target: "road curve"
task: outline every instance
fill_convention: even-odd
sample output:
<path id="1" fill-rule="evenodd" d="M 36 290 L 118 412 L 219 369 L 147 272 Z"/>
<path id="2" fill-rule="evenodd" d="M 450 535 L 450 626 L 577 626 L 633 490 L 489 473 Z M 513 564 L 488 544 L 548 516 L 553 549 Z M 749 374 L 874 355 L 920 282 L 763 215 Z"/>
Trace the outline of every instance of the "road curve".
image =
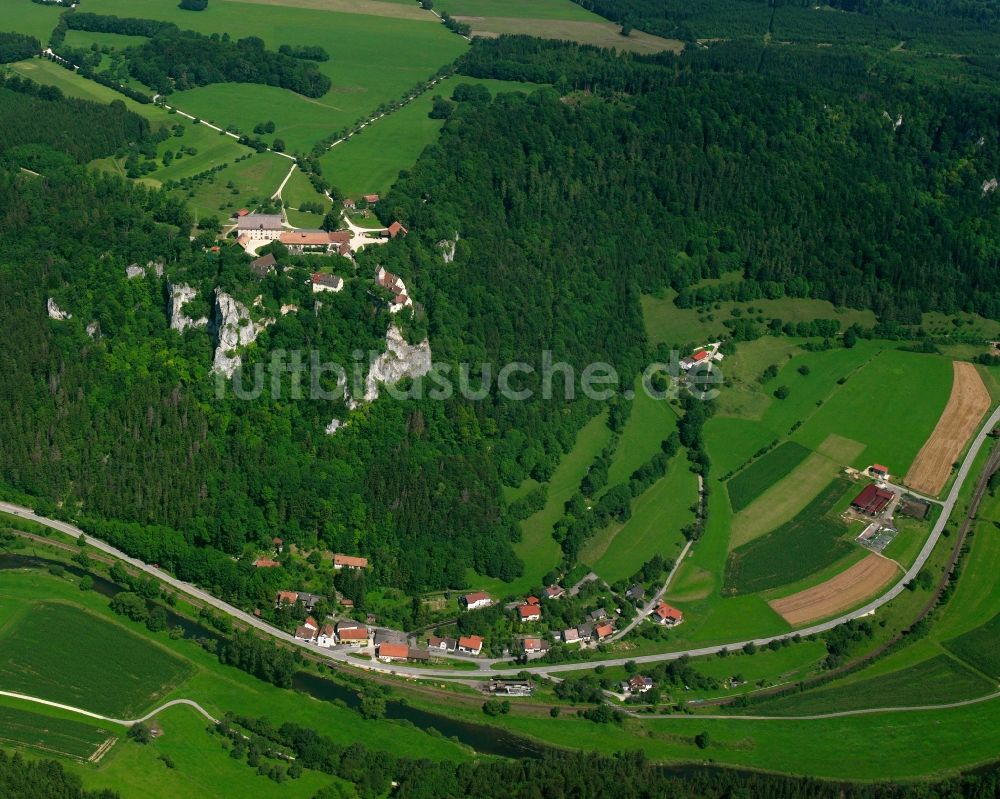
<path id="1" fill-rule="evenodd" d="M 24 694 L 0 690 L 0 696 L 3 696 L 56 708 L 98 720 L 112 723 L 122 726 L 130 727 L 149 720 L 164 710 L 174 706 L 185 705 L 193 708 L 211 722 L 217 724 L 217 720 L 195 701 L 186 699 L 177 699 L 169 701 L 139 719 L 130 720 L 116 719 L 91 712 L 84 709 Z"/>
<path id="2" fill-rule="evenodd" d="M 652 663 L 715 654 L 722 649 L 737 650 L 751 643 L 759 647 L 798 635 L 803 637 L 825 632 L 848 621 L 870 614 L 897 597 L 905 588 L 905 584 L 915 578 L 930 556 L 950 518 L 972 466 L 988 435 L 1000 422 L 1000 405 L 981 427 L 969 448 L 946 498 L 942 503 L 942 511 L 917 559 L 898 582 L 885 593 L 860 608 L 824 622 L 778 635 L 642 656 L 530 666 L 525 666 L 519 671 L 540 674 L 591 669 L 598 665 L 623 665 L 627 662 Z M 468 679 L 469 674 L 457 673 L 453 670 L 409 666 L 350 658 L 348 651 L 321 648 L 301 640 L 233 606 L 195 586 L 177 579 L 161 569 L 138 560 L 68 523 L 39 516 L 30 509 L 6 502 L 0 502 L 0 510 L 51 528 L 73 537 L 85 535 L 89 544 L 100 551 L 113 556 L 154 577 L 175 589 L 211 606 L 237 620 L 285 643 L 306 650 L 314 656 L 364 669 L 414 678 L 426 677 L 441 680 Z M 495 669 L 495 664 L 507 662 L 500 659 L 477 660 L 481 668 L 475 673 L 480 676 L 511 676 L 512 669 Z"/>

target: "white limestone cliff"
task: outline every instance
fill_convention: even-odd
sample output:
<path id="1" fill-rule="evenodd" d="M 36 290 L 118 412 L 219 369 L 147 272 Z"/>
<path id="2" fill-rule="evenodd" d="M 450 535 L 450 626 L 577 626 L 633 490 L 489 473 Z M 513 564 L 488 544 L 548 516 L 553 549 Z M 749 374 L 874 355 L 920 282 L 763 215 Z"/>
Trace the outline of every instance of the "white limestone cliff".
<path id="1" fill-rule="evenodd" d="M 371 366 L 366 379 L 364 401 L 371 402 L 377 398 L 379 393 L 378 384 L 394 385 L 406 377 L 415 378 L 428 374 L 432 365 L 431 349 L 427 338 L 415 346 L 407 343 L 398 327 L 391 325 L 386 334 L 386 351 L 376 359 Z"/>
<path id="2" fill-rule="evenodd" d="M 171 329 L 181 332 L 188 328 L 200 328 L 208 325 L 208 319 L 204 317 L 194 320 L 187 316 L 183 310 L 185 304 L 197 296 L 197 291 L 190 286 L 185 284 L 167 285 L 170 296 L 169 316 Z"/>
<path id="3" fill-rule="evenodd" d="M 212 327 L 216 340 L 216 347 L 213 362 L 213 370 L 221 373 L 230 378 L 241 364 L 241 358 L 238 350 L 255 342 L 259 333 L 275 320 L 268 318 L 255 322 L 250 318 L 250 312 L 246 306 L 231 296 L 223 292 L 217 292 Z"/>

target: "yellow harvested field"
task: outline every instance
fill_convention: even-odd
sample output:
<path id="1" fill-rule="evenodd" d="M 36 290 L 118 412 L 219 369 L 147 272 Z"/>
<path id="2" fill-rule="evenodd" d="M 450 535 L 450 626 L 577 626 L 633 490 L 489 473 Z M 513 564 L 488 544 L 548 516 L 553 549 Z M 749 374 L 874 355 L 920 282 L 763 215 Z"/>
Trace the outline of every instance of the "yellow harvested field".
<path id="1" fill-rule="evenodd" d="M 654 53 L 668 50 L 678 53 L 684 49 L 684 43 L 680 40 L 660 38 L 634 29 L 628 37 L 620 35 L 621 26 L 610 22 L 595 22 L 576 20 L 538 19 L 527 19 L 508 17 L 454 16 L 456 20 L 469 24 L 472 28 L 473 36 L 492 38 L 505 34 L 521 34 L 545 38 L 565 40 L 607 48 L 615 47 L 620 51 L 626 50 L 641 53 Z"/>
<path id="2" fill-rule="evenodd" d="M 895 562 L 876 554 L 872 553 L 840 574 L 818 585 L 783 598 L 770 601 L 770 607 L 794 627 L 827 618 L 848 610 L 875 594 L 895 577 L 900 568 Z"/>
<path id="3" fill-rule="evenodd" d="M 819 446 L 819 452 L 812 453 L 791 472 L 769 488 L 749 505 L 733 516 L 729 546 L 731 550 L 770 532 L 791 519 L 808 505 L 824 487 L 833 480 L 845 464 L 849 463 L 863 451 L 864 444 L 839 436 L 831 435 Z"/>
<path id="4" fill-rule="evenodd" d="M 976 367 L 972 363 L 953 361 L 954 377 L 952 389 L 948 402 L 931 435 L 921 449 L 903 480 L 904 484 L 917 491 L 933 496 L 940 494 L 947 482 L 954 464 L 958 459 L 991 404 L 990 395 Z"/>

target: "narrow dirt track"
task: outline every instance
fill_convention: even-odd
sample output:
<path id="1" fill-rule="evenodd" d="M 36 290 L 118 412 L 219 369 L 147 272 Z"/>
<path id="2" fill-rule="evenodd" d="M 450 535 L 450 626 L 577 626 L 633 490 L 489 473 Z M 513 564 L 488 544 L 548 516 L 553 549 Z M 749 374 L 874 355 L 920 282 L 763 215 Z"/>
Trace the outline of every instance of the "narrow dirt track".
<path id="1" fill-rule="evenodd" d="M 903 480 L 905 485 L 931 496 L 937 496 L 943 489 L 951 473 L 954 464 L 990 406 L 990 396 L 975 366 L 971 363 L 953 361 L 954 377 L 952 390 L 947 404 L 931 435 L 924 444 Z"/>

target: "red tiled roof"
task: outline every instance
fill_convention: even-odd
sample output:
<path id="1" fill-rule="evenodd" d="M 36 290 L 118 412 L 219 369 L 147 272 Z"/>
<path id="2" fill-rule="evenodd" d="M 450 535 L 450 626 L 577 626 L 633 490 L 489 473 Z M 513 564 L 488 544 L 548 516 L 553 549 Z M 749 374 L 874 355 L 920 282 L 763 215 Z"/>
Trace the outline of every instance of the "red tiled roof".
<path id="1" fill-rule="evenodd" d="M 491 598 L 487 593 L 481 592 L 474 592 L 464 596 L 464 601 L 468 604 L 472 604 L 479 601 L 486 600 L 490 600 Z"/>
<path id="2" fill-rule="evenodd" d="M 347 555 L 339 553 L 335 553 L 333 559 L 334 565 L 337 566 L 337 565 L 356 568 L 367 568 L 368 562 L 367 558 Z"/>
<path id="3" fill-rule="evenodd" d="M 679 610 L 666 603 L 660 603 L 653 612 L 663 620 L 676 622 L 683 620 L 683 613 Z"/>
<path id="4" fill-rule="evenodd" d="M 472 635 L 470 636 L 463 636 L 459 638 L 458 645 L 463 648 L 471 650 L 476 650 L 481 649 L 483 642 L 483 638 L 476 635 Z"/>
<path id="5" fill-rule="evenodd" d="M 294 231 L 285 231 L 280 234 L 279 240 L 282 244 L 289 245 L 320 246 L 328 245 L 331 241 L 330 234 L 325 231 L 296 230 Z"/>
<path id="6" fill-rule="evenodd" d="M 708 352 L 704 350 L 699 350 L 692 355 L 692 360 L 696 361 L 701 361 L 708 357 Z"/>
<path id="7" fill-rule="evenodd" d="M 358 641 L 368 640 L 368 631 L 366 627 L 359 627 L 361 628 L 341 629 L 337 629 L 337 636 L 339 640 Z"/>
<path id="8" fill-rule="evenodd" d="M 243 217 L 249 214 L 249 210 L 245 208 L 242 208 L 238 210 L 237 214 L 239 217 Z"/>
<path id="9" fill-rule="evenodd" d="M 378 194 L 364 194 L 364 200 L 369 203 L 377 203 L 380 199 Z"/>
<path id="10" fill-rule="evenodd" d="M 602 639 L 609 636 L 613 633 L 614 629 L 611 624 L 604 624 L 596 627 L 594 631 L 597 636 Z"/>
<path id="11" fill-rule="evenodd" d="M 539 597 L 532 596 L 528 596 L 525 600 L 525 604 L 530 605 L 539 605 L 540 603 Z"/>
<path id="12" fill-rule="evenodd" d="M 880 471 L 884 473 L 888 473 L 888 467 L 878 463 L 872 465 L 871 469 L 873 470 Z"/>
<path id="13" fill-rule="evenodd" d="M 338 230 L 328 233 L 329 241 L 335 243 L 349 243 L 352 238 L 352 234 L 350 230 Z"/>
<path id="14" fill-rule="evenodd" d="M 884 489 L 880 489 L 874 484 L 868 484 L 855 498 L 851 504 L 853 507 L 870 514 L 876 514 L 882 511 L 889 503 L 893 497 L 893 493 Z"/>
<path id="15" fill-rule="evenodd" d="M 293 604 L 298 601 L 298 596 L 297 592 L 291 591 L 279 591 L 277 597 L 277 601 L 281 603 Z"/>
<path id="16" fill-rule="evenodd" d="M 378 648 L 378 658 L 407 659 L 409 648 L 407 644 L 403 643 L 383 643 Z"/>
<path id="17" fill-rule="evenodd" d="M 282 564 L 267 557 L 260 557 L 254 561 L 253 565 L 257 568 L 271 568 L 278 567 Z"/>
<path id="18" fill-rule="evenodd" d="M 521 619 L 524 620 L 541 617 L 541 610 L 539 606 L 535 605 L 520 605 L 518 609 Z"/>
<path id="19" fill-rule="evenodd" d="M 315 630 L 305 626 L 299 626 L 295 632 L 295 637 L 300 639 L 311 640 L 316 634 Z"/>
<path id="20" fill-rule="evenodd" d="M 393 238 L 401 234 L 404 235 L 408 233 L 408 231 L 402 224 L 395 220 L 388 228 L 388 235 Z"/>

